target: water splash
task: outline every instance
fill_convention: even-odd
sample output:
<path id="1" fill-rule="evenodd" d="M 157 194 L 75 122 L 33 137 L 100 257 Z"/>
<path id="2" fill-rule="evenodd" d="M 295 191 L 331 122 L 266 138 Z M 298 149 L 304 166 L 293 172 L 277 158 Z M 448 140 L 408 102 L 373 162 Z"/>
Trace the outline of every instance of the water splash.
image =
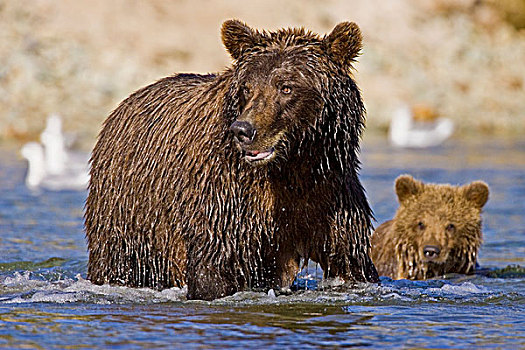
<path id="1" fill-rule="evenodd" d="M 239 305 L 309 303 L 318 303 L 368 305 L 404 305 L 441 302 L 440 303 L 470 304 L 475 303 L 504 303 L 510 301 L 525 300 L 525 294 L 520 291 L 509 292 L 499 287 L 500 280 L 488 278 L 483 276 L 471 277 L 472 280 L 465 280 L 465 276 L 459 276 L 455 279 L 441 280 L 436 279 L 424 281 L 394 280 L 382 277 L 379 285 L 366 283 L 346 284 L 336 279 L 321 280 L 315 279 L 310 275 L 304 275 L 305 278 L 297 278 L 296 286 L 306 286 L 293 291 L 274 291 L 264 292 L 246 291 L 211 302 L 216 305 L 233 304 Z M 121 304 L 125 303 L 144 304 L 175 302 L 186 302 L 186 289 L 174 288 L 159 291 L 147 288 L 134 288 L 105 285 L 95 285 L 78 274 L 72 278 L 66 274 L 59 274 L 51 269 L 47 273 L 40 271 L 16 271 L 8 275 L 0 275 L 0 304 L 45 303 L 70 303 Z M 494 289 L 486 285 L 493 279 Z"/>
<path id="2" fill-rule="evenodd" d="M 79 274 L 72 278 L 65 277 L 54 281 L 44 280 L 34 277 L 32 271 L 24 271 L 22 272 L 16 272 L 11 276 L 6 276 L 0 283 L 0 304 L 25 303 L 65 303 L 80 302 L 100 304 L 145 303 L 179 302 L 185 299 L 185 290 L 177 288 L 167 289 L 162 291 L 158 291 L 147 288 L 143 288 L 139 289 L 126 287 L 103 285 L 94 285 L 90 281 L 86 280 Z"/>

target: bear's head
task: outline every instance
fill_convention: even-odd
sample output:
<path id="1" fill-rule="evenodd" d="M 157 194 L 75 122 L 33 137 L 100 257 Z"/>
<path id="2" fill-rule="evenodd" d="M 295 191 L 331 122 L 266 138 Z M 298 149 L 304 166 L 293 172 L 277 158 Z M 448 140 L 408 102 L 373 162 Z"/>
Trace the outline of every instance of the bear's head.
<path id="1" fill-rule="evenodd" d="M 249 163 L 255 165 L 265 164 L 275 159 L 293 157 L 298 153 L 302 135 L 310 128 L 314 128 L 326 109 L 334 89 L 333 80 L 348 80 L 352 64 L 361 49 L 362 38 L 358 26 L 354 23 L 343 22 L 337 25 L 329 35 L 322 37 L 302 29 L 283 29 L 276 32 L 259 32 L 236 20 L 229 20 L 224 23 L 222 29 L 222 41 L 234 60 L 233 77 L 228 100 L 231 112 L 230 127 L 235 144 Z M 357 91 L 357 97 L 353 104 L 360 118 L 364 109 Z"/>
<path id="2" fill-rule="evenodd" d="M 396 178 L 395 189 L 400 205 L 395 217 L 393 229 L 395 233 L 395 249 L 398 262 L 398 278 L 423 279 L 439 276 L 449 273 L 472 273 L 476 265 L 477 253 L 482 241 L 481 212 L 489 197 L 489 187 L 484 182 L 476 181 L 460 187 L 448 185 L 425 184 L 414 179 L 410 176 L 406 175 Z"/>

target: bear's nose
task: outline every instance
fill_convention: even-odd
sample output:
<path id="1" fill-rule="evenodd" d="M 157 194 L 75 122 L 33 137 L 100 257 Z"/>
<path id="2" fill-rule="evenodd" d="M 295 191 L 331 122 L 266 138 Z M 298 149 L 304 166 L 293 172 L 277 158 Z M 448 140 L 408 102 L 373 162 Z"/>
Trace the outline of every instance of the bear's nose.
<path id="1" fill-rule="evenodd" d="M 251 123 L 244 121 L 236 121 L 230 126 L 230 130 L 232 131 L 239 142 L 245 144 L 250 144 L 252 143 L 256 133 L 256 130 Z"/>
<path id="2" fill-rule="evenodd" d="M 440 248 L 438 246 L 432 245 L 428 245 L 424 247 L 423 251 L 425 258 L 429 260 L 433 260 L 437 258 L 438 257 L 440 252 Z"/>

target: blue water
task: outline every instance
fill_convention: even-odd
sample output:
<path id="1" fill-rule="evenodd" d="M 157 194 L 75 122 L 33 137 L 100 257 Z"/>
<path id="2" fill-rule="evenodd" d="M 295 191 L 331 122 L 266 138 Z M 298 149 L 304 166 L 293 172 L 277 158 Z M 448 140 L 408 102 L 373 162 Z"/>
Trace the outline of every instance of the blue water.
<path id="1" fill-rule="evenodd" d="M 291 294 L 274 296 L 262 293 L 246 292 L 211 302 L 186 302 L 184 290 L 174 289 L 162 291 L 93 285 L 86 279 L 87 254 L 82 225 L 82 213 L 86 192 L 30 192 L 23 184 L 26 166 L 14 148 L 0 148 L 0 348 L 31 348 L 60 349 L 74 347 L 128 349 L 157 348 L 373 348 L 525 348 L 525 273 L 517 265 L 525 266 L 525 141 L 484 140 L 464 142 L 452 141 L 445 146 L 430 150 L 395 150 L 382 140 L 366 139 L 362 154 L 362 179 L 379 223 L 391 218 L 397 207 L 392 184 L 399 174 L 409 173 L 425 181 L 461 184 L 480 179 L 490 184 L 491 194 L 483 215 L 484 240 L 478 263 L 495 277 L 455 275 L 428 281 L 395 281 L 382 277 L 380 285 L 360 285 L 351 289 L 335 281 L 322 281 L 319 269 L 312 263 L 299 280 L 302 289 Z"/>

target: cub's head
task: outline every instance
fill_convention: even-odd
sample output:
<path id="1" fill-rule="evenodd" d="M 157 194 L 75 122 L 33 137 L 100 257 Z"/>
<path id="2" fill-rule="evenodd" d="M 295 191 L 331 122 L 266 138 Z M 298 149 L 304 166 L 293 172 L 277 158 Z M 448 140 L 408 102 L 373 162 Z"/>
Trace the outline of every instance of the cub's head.
<path id="1" fill-rule="evenodd" d="M 399 265 L 397 278 L 424 279 L 439 276 L 448 273 L 472 273 L 475 267 L 478 250 L 482 241 L 481 212 L 489 197 L 489 188 L 484 182 L 478 181 L 460 187 L 448 185 L 424 184 L 407 175 L 399 177 L 396 181 L 395 188 L 400 205 L 395 218 L 394 229 L 396 236 L 396 253 Z"/>
<path id="2" fill-rule="evenodd" d="M 294 156 L 300 151 L 290 145 L 300 143 L 300 139 L 316 122 L 322 115 L 333 88 L 331 83 L 338 75 L 346 79 L 353 63 L 361 48 L 361 34 L 357 24 L 345 22 L 338 24 L 329 35 L 322 37 L 302 29 L 283 29 L 276 32 L 261 32 L 254 30 L 237 20 L 229 20 L 224 23 L 222 29 L 222 38 L 224 45 L 235 61 L 231 86 L 227 103 L 231 111 L 230 128 L 235 144 L 247 161 L 254 165 L 261 165 L 280 157 L 285 158 Z"/>

